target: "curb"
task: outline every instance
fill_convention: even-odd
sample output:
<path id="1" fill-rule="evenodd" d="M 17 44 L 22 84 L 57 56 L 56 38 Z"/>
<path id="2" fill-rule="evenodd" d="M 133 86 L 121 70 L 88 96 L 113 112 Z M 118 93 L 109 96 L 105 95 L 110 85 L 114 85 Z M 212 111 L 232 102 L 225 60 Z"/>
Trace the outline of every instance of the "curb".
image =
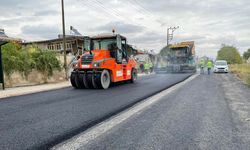
<path id="1" fill-rule="evenodd" d="M 31 86 L 23 87 L 10 88 L 3 91 L 0 91 L 0 100 L 4 98 L 14 97 L 19 96 L 31 94 L 42 92 L 46 92 L 48 91 L 60 89 L 69 87 L 71 86 L 68 80 L 64 82 L 53 84 L 47 84 Z"/>

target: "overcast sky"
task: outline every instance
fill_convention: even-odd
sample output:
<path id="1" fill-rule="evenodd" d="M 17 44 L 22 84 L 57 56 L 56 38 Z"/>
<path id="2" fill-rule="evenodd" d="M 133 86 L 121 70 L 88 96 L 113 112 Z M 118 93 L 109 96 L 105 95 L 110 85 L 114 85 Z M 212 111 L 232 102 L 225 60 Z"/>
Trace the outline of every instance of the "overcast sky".
<path id="1" fill-rule="evenodd" d="M 152 49 L 159 51 L 162 47 L 166 45 L 166 37 L 167 27 L 174 26 L 181 26 L 175 31 L 172 43 L 190 40 L 195 40 L 197 55 L 201 56 L 206 55 L 210 57 L 216 57 L 217 51 L 221 46 L 221 44 L 226 44 L 233 45 L 239 49 L 241 53 L 250 47 L 250 0 L 208 0 L 204 1 L 198 0 L 159 0 L 155 1 L 151 0 L 65 0 L 65 12 L 67 32 L 69 33 L 69 28 L 71 25 L 78 29 L 84 35 L 93 35 L 101 33 L 110 33 L 114 27 L 117 33 L 121 33 L 127 37 L 130 44 L 132 44 L 140 48 L 149 50 Z M 8 36 L 17 37 L 30 41 L 41 40 L 45 39 L 56 38 L 61 31 L 61 8 L 60 0 L 6 0 L 0 0 L 0 28 L 4 28 Z"/>

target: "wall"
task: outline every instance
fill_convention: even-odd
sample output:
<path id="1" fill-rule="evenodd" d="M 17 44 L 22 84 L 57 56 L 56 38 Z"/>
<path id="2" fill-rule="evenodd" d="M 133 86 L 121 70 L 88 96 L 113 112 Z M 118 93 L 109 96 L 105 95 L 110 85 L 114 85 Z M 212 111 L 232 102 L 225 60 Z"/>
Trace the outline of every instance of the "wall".
<path id="1" fill-rule="evenodd" d="M 13 75 L 12 73 L 11 79 L 8 79 L 6 76 L 5 79 L 5 86 L 8 88 L 13 87 L 24 86 L 35 85 L 44 84 L 45 82 L 43 75 L 37 71 L 32 71 L 28 76 L 28 78 L 26 79 L 23 77 L 22 76 L 20 73 L 16 72 Z M 65 81 L 65 72 L 63 68 L 62 67 L 62 71 L 54 71 L 54 75 L 48 79 L 46 83 L 55 83 Z M 61 63 L 62 65 L 64 60 L 64 59 L 63 55 L 59 55 L 57 56 Z M 72 59 L 74 56 L 70 55 L 72 56 L 67 55 L 67 63 L 69 64 Z M 67 74 L 70 75 L 70 72 Z"/>
<path id="2" fill-rule="evenodd" d="M 5 85 L 7 88 L 10 87 L 26 86 L 31 85 L 35 85 L 44 84 L 45 82 L 44 78 L 43 78 L 42 74 L 36 71 L 32 71 L 28 76 L 28 78 L 26 79 L 23 77 L 22 77 L 20 73 L 16 72 L 11 76 L 11 79 L 7 79 L 9 78 L 5 77 Z M 55 71 L 53 76 L 48 79 L 46 83 L 55 83 L 65 81 L 64 76 L 65 75 L 64 71 L 58 72 L 60 71 Z"/>

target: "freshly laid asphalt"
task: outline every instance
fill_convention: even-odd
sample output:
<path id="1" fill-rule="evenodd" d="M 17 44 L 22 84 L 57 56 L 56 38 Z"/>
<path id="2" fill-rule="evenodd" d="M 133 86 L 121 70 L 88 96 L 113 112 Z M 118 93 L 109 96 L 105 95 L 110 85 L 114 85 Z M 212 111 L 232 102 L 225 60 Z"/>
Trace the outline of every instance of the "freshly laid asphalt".
<path id="1" fill-rule="evenodd" d="M 162 99 L 142 112 L 137 114 L 103 134 L 97 138 L 83 146 L 81 149 L 88 149 L 92 150 L 100 149 L 111 150 L 115 149 L 152 150 L 183 149 L 198 150 L 208 149 L 213 150 L 250 150 L 250 88 L 244 85 L 231 74 L 213 74 L 211 75 L 201 75 L 186 84 L 179 89 L 161 98 Z"/>
<path id="2" fill-rule="evenodd" d="M 138 79 L 137 83 L 133 84 L 126 84 L 116 85 L 107 90 L 77 90 L 73 88 L 68 88 L 15 97 L 0 99 L 0 149 L 8 150 L 9 149 L 47 149 L 77 134 L 123 110 L 142 100 L 159 92 L 177 83 L 182 81 L 190 76 L 190 74 L 165 74 L 161 75 L 155 75 L 145 76 Z"/>

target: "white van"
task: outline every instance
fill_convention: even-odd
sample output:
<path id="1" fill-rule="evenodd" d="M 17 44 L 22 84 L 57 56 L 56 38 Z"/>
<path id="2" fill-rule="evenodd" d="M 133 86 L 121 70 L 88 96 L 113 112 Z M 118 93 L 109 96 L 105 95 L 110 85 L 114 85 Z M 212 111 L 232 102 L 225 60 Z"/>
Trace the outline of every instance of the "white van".
<path id="1" fill-rule="evenodd" d="M 220 73 L 218 72 L 228 73 L 229 69 L 227 62 L 228 61 L 222 60 L 217 60 L 216 62 L 215 60 L 214 67 L 214 73 Z"/>

